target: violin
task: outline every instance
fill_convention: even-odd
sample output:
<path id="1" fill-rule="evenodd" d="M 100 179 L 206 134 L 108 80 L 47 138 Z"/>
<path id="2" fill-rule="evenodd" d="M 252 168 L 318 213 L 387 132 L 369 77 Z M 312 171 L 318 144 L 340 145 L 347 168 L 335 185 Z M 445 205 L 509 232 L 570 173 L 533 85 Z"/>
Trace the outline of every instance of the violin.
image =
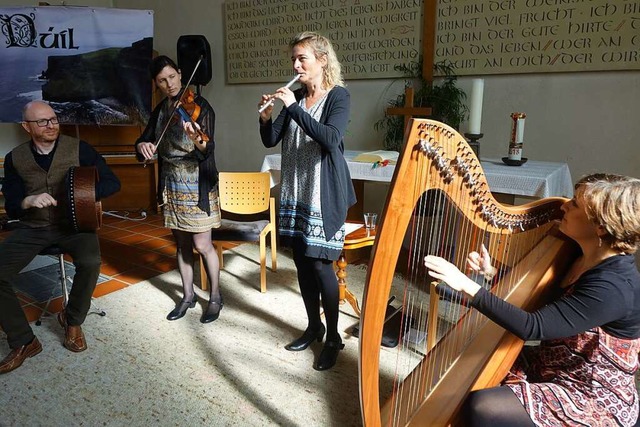
<path id="1" fill-rule="evenodd" d="M 195 123 L 199 116 L 202 108 L 195 102 L 195 95 L 191 89 L 186 88 L 176 104 L 175 109 L 175 113 L 171 120 L 177 120 L 178 116 L 185 122 L 189 122 L 197 133 L 201 139 L 201 142 L 208 142 L 210 137 L 201 129 L 197 127 Z"/>

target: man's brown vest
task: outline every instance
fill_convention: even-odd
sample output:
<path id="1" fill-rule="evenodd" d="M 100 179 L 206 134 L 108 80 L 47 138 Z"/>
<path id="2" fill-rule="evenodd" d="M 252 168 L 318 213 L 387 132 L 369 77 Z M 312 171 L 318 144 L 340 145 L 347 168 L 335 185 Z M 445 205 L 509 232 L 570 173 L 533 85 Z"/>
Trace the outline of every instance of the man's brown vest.
<path id="1" fill-rule="evenodd" d="M 52 162 L 48 172 L 42 169 L 36 162 L 31 149 L 31 141 L 21 144 L 12 151 L 12 158 L 15 169 L 24 182 L 27 196 L 48 193 L 57 200 L 58 205 L 45 208 L 32 208 L 27 210 L 25 216 L 21 218 L 21 223 L 31 227 L 43 227 L 49 225 L 69 225 L 70 221 L 67 215 L 67 186 L 65 180 L 69 168 L 79 165 L 79 140 L 61 135 L 58 140 Z"/>

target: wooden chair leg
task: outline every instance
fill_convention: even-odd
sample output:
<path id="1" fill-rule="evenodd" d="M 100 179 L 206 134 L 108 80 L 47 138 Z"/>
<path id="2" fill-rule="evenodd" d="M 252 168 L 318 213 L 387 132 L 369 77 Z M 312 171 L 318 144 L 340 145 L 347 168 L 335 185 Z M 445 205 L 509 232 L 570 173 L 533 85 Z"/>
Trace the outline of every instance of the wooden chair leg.
<path id="1" fill-rule="evenodd" d="M 276 271 L 277 269 L 277 259 L 276 261 L 277 256 L 276 237 L 276 232 L 272 230 L 270 233 L 271 241 L 271 245 L 272 265 L 272 271 Z"/>
<path id="2" fill-rule="evenodd" d="M 260 243 L 260 280 L 261 292 L 264 293 L 266 292 L 266 240 L 265 236 L 261 236 Z"/>
<path id="3" fill-rule="evenodd" d="M 219 268 L 222 270 L 224 266 L 223 261 L 223 246 L 221 242 L 217 242 L 215 245 L 218 256 L 219 262 Z"/>
<path id="4" fill-rule="evenodd" d="M 199 265 L 199 273 L 200 286 L 202 290 L 208 290 L 208 279 L 205 266 L 204 265 L 203 257 L 196 251 L 194 251 L 194 266 L 197 261 Z"/>

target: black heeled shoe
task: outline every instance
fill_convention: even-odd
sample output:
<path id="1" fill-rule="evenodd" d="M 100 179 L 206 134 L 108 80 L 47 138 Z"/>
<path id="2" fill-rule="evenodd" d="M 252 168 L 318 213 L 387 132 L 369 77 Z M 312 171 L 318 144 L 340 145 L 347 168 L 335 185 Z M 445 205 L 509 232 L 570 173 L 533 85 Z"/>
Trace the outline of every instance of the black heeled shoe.
<path id="1" fill-rule="evenodd" d="M 315 340 L 321 342 L 324 336 L 325 332 L 325 326 L 321 324 L 320 328 L 316 330 L 311 330 L 307 328 L 301 337 L 286 345 L 285 349 L 289 351 L 300 351 L 304 350 Z"/>
<path id="2" fill-rule="evenodd" d="M 318 358 L 317 362 L 313 366 L 315 370 L 322 371 L 327 370 L 331 368 L 335 365 L 340 350 L 344 349 L 344 345 L 341 340 L 337 341 L 326 341 L 324 346 Z"/>
<path id="3" fill-rule="evenodd" d="M 194 308 L 197 302 L 197 297 L 195 294 L 192 301 L 182 300 L 178 303 L 174 309 L 168 314 L 166 318 L 171 321 L 176 320 L 181 318 L 185 315 L 188 308 Z"/>
<path id="4" fill-rule="evenodd" d="M 200 320 L 203 324 L 209 323 L 214 321 L 218 319 L 220 312 L 224 305 L 224 303 L 221 295 L 220 302 L 210 301 L 207 308 L 203 314 Z"/>

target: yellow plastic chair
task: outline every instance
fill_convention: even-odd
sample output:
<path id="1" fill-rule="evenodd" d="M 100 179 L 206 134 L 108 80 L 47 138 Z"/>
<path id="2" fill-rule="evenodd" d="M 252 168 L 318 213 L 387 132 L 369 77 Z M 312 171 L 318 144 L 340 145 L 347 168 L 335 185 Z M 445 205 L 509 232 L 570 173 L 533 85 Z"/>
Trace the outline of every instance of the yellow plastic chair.
<path id="1" fill-rule="evenodd" d="M 272 271 L 276 271 L 277 267 L 276 256 L 276 233 L 275 210 L 275 199 L 270 196 L 270 174 L 266 172 L 219 172 L 219 188 L 220 206 L 223 218 L 221 227 L 212 229 L 212 238 L 217 250 L 221 270 L 223 266 L 223 242 L 239 243 L 248 242 L 259 242 L 260 248 L 260 288 L 262 293 L 266 292 L 266 237 L 270 232 L 271 244 Z M 200 259 L 201 279 L 201 288 L 207 290 L 208 284 L 204 272 L 202 261 Z M 254 217 L 244 221 L 224 218 L 226 213 L 233 214 L 233 218 L 240 218 L 245 215 Z M 254 220 L 256 215 L 268 211 L 269 220 Z"/>

